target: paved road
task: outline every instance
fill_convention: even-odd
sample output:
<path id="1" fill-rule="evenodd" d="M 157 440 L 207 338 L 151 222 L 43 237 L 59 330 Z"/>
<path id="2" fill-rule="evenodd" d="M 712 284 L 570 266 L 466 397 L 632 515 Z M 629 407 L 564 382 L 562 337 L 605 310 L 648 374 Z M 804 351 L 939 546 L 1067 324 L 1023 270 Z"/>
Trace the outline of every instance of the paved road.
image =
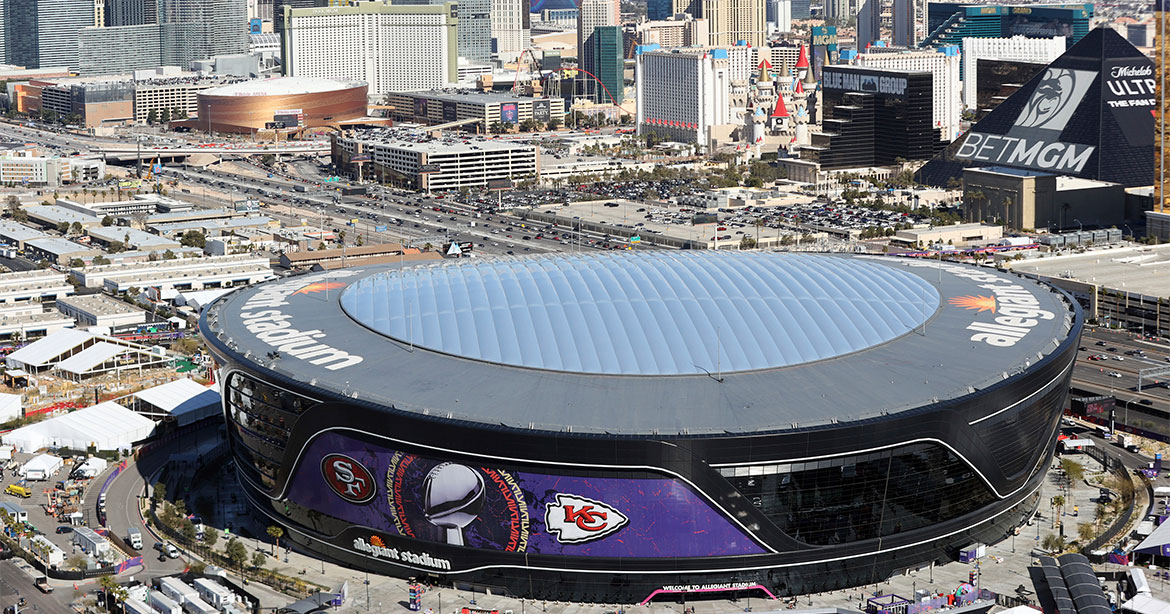
<path id="1" fill-rule="evenodd" d="M 27 602 L 25 607 L 20 609 L 21 612 L 39 612 L 43 614 L 66 614 L 72 611 L 59 600 L 70 597 L 62 591 L 46 594 L 35 588 L 32 578 L 19 568 L 13 560 L 0 562 L 0 607 L 5 609 L 15 604 L 19 598 L 24 597 Z"/>

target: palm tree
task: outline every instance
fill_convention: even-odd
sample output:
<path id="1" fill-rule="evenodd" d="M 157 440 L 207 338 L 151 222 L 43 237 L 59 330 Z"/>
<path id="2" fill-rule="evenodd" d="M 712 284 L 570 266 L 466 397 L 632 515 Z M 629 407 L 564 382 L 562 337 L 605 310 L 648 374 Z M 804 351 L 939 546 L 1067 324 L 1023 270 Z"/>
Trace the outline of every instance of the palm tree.
<path id="1" fill-rule="evenodd" d="M 279 547 L 279 539 L 284 535 L 284 530 L 281 526 L 274 525 L 267 527 L 267 534 L 275 539 L 273 552 L 272 552 L 273 556 L 276 556 L 276 551 Z"/>

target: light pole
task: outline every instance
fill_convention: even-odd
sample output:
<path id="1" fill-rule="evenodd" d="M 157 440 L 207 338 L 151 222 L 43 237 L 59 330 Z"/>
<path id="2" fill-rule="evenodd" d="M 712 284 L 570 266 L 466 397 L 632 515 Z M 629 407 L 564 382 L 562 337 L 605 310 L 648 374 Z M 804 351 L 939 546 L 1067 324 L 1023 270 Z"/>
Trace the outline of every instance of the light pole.
<path id="1" fill-rule="evenodd" d="M 1083 225 L 1079 219 L 1074 219 L 1072 220 L 1078 224 L 1078 232 L 1083 232 Z"/>

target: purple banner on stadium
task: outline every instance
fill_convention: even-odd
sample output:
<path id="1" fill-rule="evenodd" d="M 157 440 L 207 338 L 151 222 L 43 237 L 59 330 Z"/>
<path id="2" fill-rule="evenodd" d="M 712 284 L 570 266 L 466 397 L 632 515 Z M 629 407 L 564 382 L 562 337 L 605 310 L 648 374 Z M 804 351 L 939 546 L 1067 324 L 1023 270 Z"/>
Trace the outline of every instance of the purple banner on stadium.
<path id="1" fill-rule="evenodd" d="M 765 550 L 681 481 L 665 478 L 607 478 L 554 475 L 506 470 L 489 466 L 443 461 L 369 444 L 337 433 L 323 433 L 308 445 L 287 491 L 289 501 L 347 521 L 396 535 L 425 541 L 504 551 L 607 557 L 688 557 L 757 554 Z"/>

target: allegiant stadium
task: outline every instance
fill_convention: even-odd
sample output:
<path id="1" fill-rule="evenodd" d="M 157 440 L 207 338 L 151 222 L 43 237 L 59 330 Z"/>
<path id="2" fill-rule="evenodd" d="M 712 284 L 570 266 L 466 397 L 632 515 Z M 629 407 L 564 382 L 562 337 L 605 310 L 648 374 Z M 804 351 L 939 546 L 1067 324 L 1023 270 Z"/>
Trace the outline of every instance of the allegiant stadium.
<path id="1" fill-rule="evenodd" d="M 1039 487 L 1051 459 L 1082 324 L 1079 307 L 1058 289 L 991 268 L 876 256 L 746 252 L 646 251 L 487 259 L 359 268 L 286 278 L 234 291 L 206 309 L 200 322 L 220 366 L 231 449 L 241 488 L 258 512 L 287 528 L 287 539 L 321 557 L 371 572 L 475 586 L 536 599 L 631 603 L 665 592 L 732 590 L 787 596 L 877 582 L 901 571 L 953 559 L 964 545 L 995 542 L 1014 532 L 1037 508 Z"/>

